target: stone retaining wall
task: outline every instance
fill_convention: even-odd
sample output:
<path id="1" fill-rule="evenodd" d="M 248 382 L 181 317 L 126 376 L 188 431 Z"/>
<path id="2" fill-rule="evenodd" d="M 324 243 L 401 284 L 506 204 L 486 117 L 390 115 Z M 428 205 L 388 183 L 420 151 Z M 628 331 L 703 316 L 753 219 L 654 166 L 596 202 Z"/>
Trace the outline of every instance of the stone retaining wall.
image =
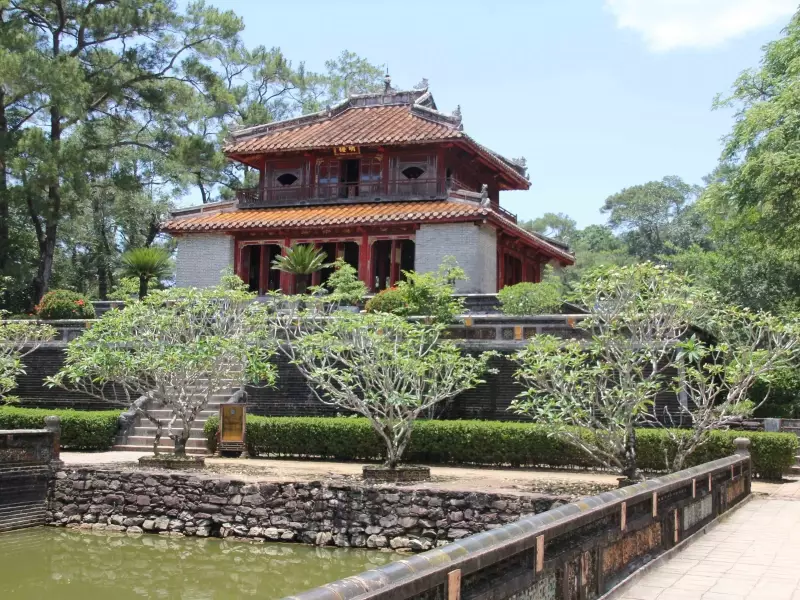
<path id="1" fill-rule="evenodd" d="M 418 555 L 292 596 L 291 600 L 440 600 L 444 598 L 466 600 L 586 600 L 603 596 L 634 571 L 695 533 L 747 497 L 750 492 L 751 468 L 746 439 L 736 439 L 737 454 L 662 477 L 580 500 L 541 514 L 528 516 L 493 530 L 479 533 Z"/>
<path id="2" fill-rule="evenodd" d="M 422 551 L 480 532 L 498 528 L 525 515 L 544 512 L 566 503 L 563 497 L 539 495 L 517 496 L 401 488 L 390 486 L 375 487 L 332 483 L 250 483 L 223 478 L 194 475 L 80 469 L 57 472 L 47 514 L 49 524 L 90 529 L 137 533 L 145 532 L 176 535 L 256 538 L 260 540 L 309 543 L 324 546 L 383 548 Z"/>

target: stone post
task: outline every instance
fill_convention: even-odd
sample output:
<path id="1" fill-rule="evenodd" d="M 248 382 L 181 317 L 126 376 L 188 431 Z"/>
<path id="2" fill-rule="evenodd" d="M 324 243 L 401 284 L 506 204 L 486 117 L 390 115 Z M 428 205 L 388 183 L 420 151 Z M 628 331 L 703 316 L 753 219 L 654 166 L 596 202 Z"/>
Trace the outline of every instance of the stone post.
<path id="1" fill-rule="evenodd" d="M 752 475 L 751 462 L 749 448 L 751 441 L 747 438 L 740 437 L 734 439 L 735 454 L 747 459 L 748 468 L 745 474 L 744 470 L 743 468 L 743 473 L 745 481 L 745 494 L 749 495 L 751 491 L 751 481 Z"/>
<path id="2" fill-rule="evenodd" d="M 60 417 L 52 415 L 44 418 L 45 429 L 52 433 L 52 445 L 51 466 L 55 470 L 60 470 L 63 466 L 63 461 L 60 460 L 60 438 L 61 430 Z"/>
<path id="3" fill-rule="evenodd" d="M 734 439 L 735 453 L 737 455 L 750 457 L 749 448 L 751 441 L 747 438 L 740 437 Z"/>

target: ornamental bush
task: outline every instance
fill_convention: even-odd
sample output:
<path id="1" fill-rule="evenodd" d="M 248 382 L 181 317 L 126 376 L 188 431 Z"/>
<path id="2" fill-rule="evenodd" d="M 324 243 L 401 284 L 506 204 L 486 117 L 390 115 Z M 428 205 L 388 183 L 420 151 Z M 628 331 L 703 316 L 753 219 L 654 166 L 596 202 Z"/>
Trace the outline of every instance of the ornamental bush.
<path id="1" fill-rule="evenodd" d="M 552 314 L 559 311 L 563 303 L 563 285 L 559 277 L 554 274 L 552 266 L 547 265 L 541 282 L 537 283 L 525 282 L 503 287 L 498 293 L 498 298 L 503 314 L 518 316 Z"/>
<path id="2" fill-rule="evenodd" d="M 566 442 L 551 435 L 552 430 L 545 425 L 491 421 L 454 421 L 436 420 L 416 422 L 405 457 L 407 463 L 498 465 L 537 467 L 597 467 L 586 454 Z M 383 459 L 384 446 L 365 419 L 352 417 L 263 417 L 248 415 L 247 420 L 247 447 L 252 455 L 311 457 L 340 460 L 375 461 Z M 750 439 L 754 474 L 763 478 L 779 478 L 793 463 L 799 440 L 792 434 L 720 430 L 712 432 L 710 441 L 689 457 L 688 467 L 731 455 L 734 450 L 733 441 L 737 436 Z M 653 472 L 663 471 L 665 447 L 669 452 L 671 440 L 664 429 L 639 429 L 637 449 L 641 468 Z M 204 424 L 209 450 L 216 451 L 218 418 L 212 417 Z M 581 434 L 591 436 L 589 430 Z"/>
<path id="3" fill-rule="evenodd" d="M 367 312 L 374 313 L 392 313 L 397 314 L 403 311 L 407 308 L 407 301 L 404 293 L 396 287 L 391 287 L 383 290 L 367 301 L 365 308 Z"/>
<path id="4" fill-rule="evenodd" d="M 68 290 L 52 290 L 44 295 L 40 303 L 35 308 L 37 314 L 40 319 L 50 320 L 51 319 L 94 319 L 96 315 L 92 304 L 87 298 L 76 292 Z"/>
<path id="5" fill-rule="evenodd" d="M 93 451 L 108 450 L 112 447 L 117 430 L 117 422 L 121 411 L 81 411 L 69 409 L 45 409 L 25 408 L 9 406 L 0 406 L 0 429 L 44 429 L 44 417 L 49 416 L 58 416 L 61 420 L 61 448 L 72 450 Z"/>

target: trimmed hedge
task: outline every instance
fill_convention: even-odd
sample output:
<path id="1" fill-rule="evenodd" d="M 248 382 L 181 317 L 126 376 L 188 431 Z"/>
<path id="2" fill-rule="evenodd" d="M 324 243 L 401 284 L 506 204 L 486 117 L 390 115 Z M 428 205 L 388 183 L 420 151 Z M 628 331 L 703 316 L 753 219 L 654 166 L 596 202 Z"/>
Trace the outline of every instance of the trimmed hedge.
<path id="1" fill-rule="evenodd" d="M 44 417 L 54 415 L 61 419 L 61 448 L 73 450 L 108 450 L 112 447 L 117 430 L 117 421 L 121 411 L 82 411 L 66 409 L 38 409 L 7 406 L 0 406 L 0 429 L 44 429 Z"/>
<path id="2" fill-rule="evenodd" d="M 573 467 L 597 467 L 588 456 L 573 446 L 548 435 L 548 427 L 536 424 L 489 421 L 436 421 L 417 421 L 404 459 L 411 463 Z M 383 454 L 383 446 L 365 418 L 285 417 L 262 417 L 247 415 L 247 444 L 249 453 L 279 456 L 314 457 L 341 460 L 379 460 Z M 794 463 L 799 440 L 794 434 L 734 431 L 715 431 L 708 442 L 691 457 L 687 467 L 731 455 L 734 451 L 733 438 L 746 437 L 750 439 L 754 474 L 766 478 L 777 478 Z M 656 429 L 639 429 L 638 434 L 638 451 L 640 468 L 652 471 L 664 470 L 664 443 L 669 443 L 664 431 Z M 212 416 L 204 425 L 209 450 L 216 451 L 218 419 Z"/>

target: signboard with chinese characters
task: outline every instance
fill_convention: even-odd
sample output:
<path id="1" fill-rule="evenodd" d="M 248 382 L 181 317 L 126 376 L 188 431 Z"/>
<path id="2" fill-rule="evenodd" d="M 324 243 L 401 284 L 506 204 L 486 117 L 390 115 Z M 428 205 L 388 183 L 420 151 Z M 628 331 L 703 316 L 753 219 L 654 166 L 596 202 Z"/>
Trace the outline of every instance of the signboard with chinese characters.
<path id="1" fill-rule="evenodd" d="M 234 404 L 220 404 L 220 414 L 219 449 L 221 453 L 236 452 L 240 453 L 245 451 L 246 405 L 238 403 Z"/>
<path id="2" fill-rule="evenodd" d="M 360 147 L 352 145 L 342 145 L 334 147 L 334 156 L 355 156 L 360 155 Z"/>

